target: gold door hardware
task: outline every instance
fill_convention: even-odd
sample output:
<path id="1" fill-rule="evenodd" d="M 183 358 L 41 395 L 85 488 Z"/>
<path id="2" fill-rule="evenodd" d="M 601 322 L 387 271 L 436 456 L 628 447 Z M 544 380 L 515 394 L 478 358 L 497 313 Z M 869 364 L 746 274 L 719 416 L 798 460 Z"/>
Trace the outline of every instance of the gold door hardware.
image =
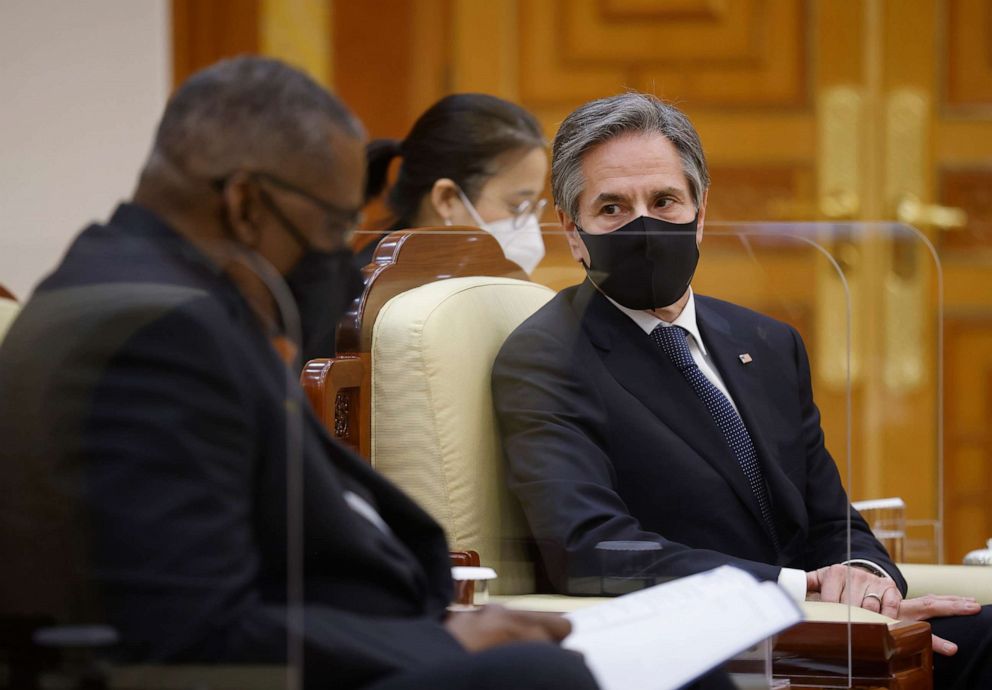
<path id="1" fill-rule="evenodd" d="M 857 326 L 862 314 L 858 307 L 861 302 L 861 244 L 863 240 L 855 224 L 837 223 L 820 238 L 823 247 L 833 259 L 833 263 L 818 260 L 816 267 L 817 302 L 815 335 L 817 356 L 816 363 L 818 378 L 825 385 L 842 392 L 850 381 L 853 386 L 861 376 L 863 349 L 860 345 L 863 329 Z M 817 103 L 818 140 L 817 197 L 820 216 L 837 221 L 855 220 L 862 211 L 860 192 L 863 182 L 864 163 L 861 144 L 865 122 L 863 97 L 859 87 L 842 85 L 824 89 Z"/>
<path id="2" fill-rule="evenodd" d="M 860 142 L 862 134 L 863 112 L 862 96 L 857 88 L 849 86 L 837 86 L 824 91 L 818 102 L 818 161 L 817 180 L 820 211 L 824 217 L 837 220 L 857 218 L 861 207 L 859 195 L 863 165 Z"/>
<path id="3" fill-rule="evenodd" d="M 941 230 L 955 230 L 965 227 L 967 223 L 967 214 L 963 209 L 954 207 L 923 203 L 916 195 L 906 194 L 898 202 L 896 206 L 896 218 L 901 222 L 915 227 L 919 229 L 932 227 Z"/>
<path id="4" fill-rule="evenodd" d="M 889 392 L 906 394 L 924 385 L 929 370 L 928 353 L 932 332 L 928 316 L 933 296 L 931 292 L 932 259 L 925 237 L 892 229 L 885 241 L 887 248 L 880 268 L 884 271 L 883 294 L 883 383 Z M 960 209 L 924 203 L 929 191 L 928 171 L 931 109 L 929 94 L 921 89 L 903 88 L 891 91 L 886 98 L 884 189 L 887 208 L 897 220 L 924 233 L 930 228 L 949 229 L 963 227 L 966 221 L 965 213 Z"/>

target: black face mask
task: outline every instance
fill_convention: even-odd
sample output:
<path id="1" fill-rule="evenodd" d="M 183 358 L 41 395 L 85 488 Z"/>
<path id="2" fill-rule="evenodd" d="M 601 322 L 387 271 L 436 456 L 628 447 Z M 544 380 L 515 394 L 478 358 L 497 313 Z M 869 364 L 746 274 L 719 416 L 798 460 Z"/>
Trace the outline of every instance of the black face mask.
<path id="1" fill-rule="evenodd" d="M 694 274 L 699 256 L 696 240 L 697 219 L 681 224 L 671 223 L 646 216 L 642 216 L 607 234 L 590 234 L 577 227 L 590 256 L 590 264 L 585 266 L 588 277 L 604 294 L 625 307 L 640 310 L 666 307 L 677 301 L 687 290 Z"/>
<path id="2" fill-rule="evenodd" d="M 323 252 L 310 249 L 287 274 L 285 280 L 296 301 L 301 325 L 302 339 L 300 356 L 303 363 L 318 357 L 333 357 L 335 353 L 335 335 L 337 326 L 356 297 L 361 294 L 363 287 L 362 272 L 352 264 L 352 250 L 342 249 L 332 252 Z"/>
<path id="3" fill-rule="evenodd" d="M 360 270 L 352 263 L 353 251 L 347 247 L 333 251 L 325 251 L 315 248 L 301 231 L 285 215 L 266 192 L 261 191 L 261 199 L 304 251 L 303 256 L 283 278 L 294 297 L 299 315 L 302 341 L 300 355 L 302 364 L 317 357 L 334 357 L 336 328 L 352 303 L 362 292 L 364 285 Z"/>

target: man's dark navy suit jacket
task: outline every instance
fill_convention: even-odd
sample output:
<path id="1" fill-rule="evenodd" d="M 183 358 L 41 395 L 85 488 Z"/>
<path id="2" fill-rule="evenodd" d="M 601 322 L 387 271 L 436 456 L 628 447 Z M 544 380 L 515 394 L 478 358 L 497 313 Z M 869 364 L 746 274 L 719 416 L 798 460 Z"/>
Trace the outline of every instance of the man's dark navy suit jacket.
<path id="1" fill-rule="evenodd" d="M 306 671 L 321 687 L 356 688 L 398 670 L 412 670 L 466 654 L 441 623 L 451 592 L 450 565 L 443 531 L 426 513 L 358 458 L 331 441 L 304 402 L 301 391 L 234 286 L 186 242 L 145 209 L 124 204 L 108 224 L 91 226 L 76 239 L 58 269 L 37 288 L 0 348 L 0 554 L 0 613 L 54 613 L 60 622 L 110 622 L 122 636 L 121 658 L 127 661 L 270 663 L 285 660 L 287 620 L 287 462 L 298 463 L 304 493 L 290 504 L 301 512 L 303 531 Z M 347 505 L 344 493 L 350 490 L 373 505 L 393 531 L 389 535 Z M 287 459 L 287 424 L 296 424 L 302 435 L 302 455 Z"/>
<path id="2" fill-rule="evenodd" d="M 906 583 L 862 518 L 851 508 L 833 460 L 825 448 L 819 413 L 813 401 L 808 358 L 798 333 L 785 324 L 727 302 L 696 295 L 697 320 L 702 337 L 753 439 L 767 483 L 780 549 L 775 548 L 741 468 L 704 405 L 665 353 L 626 315 L 612 305 L 588 281 L 560 293 L 524 323 L 504 343 L 493 368 L 493 390 L 512 490 L 521 502 L 553 583 L 560 592 L 585 593 L 596 575 L 628 575 L 632 565 L 645 574 L 661 577 L 680 576 L 727 564 L 737 565 L 762 580 L 776 580 L 782 566 L 808 570 L 854 558 L 868 559 L 886 570 L 905 594 Z M 617 540 L 650 541 L 662 545 L 650 562 L 619 552 L 596 552 L 597 543 Z M 752 360 L 745 365 L 738 356 L 747 353 Z M 850 520 L 850 554 L 846 543 Z"/>

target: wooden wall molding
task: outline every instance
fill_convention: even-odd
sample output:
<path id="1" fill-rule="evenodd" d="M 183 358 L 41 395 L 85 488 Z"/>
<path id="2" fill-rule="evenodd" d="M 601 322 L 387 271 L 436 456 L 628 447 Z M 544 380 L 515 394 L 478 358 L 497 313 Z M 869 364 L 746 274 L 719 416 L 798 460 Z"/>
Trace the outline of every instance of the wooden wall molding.
<path id="1" fill-rule="evenodd" d="M 808 2 L 765 2 L 746 0 L 732 3 L 676 2 L 672 15 L 663 8 L 645 13 L 648 4 L 639 0 L 610 0 L 534 0 L 523 5 L 520 14 L 520 95 L 525 105 L 535 108 L 577 103 L 632 87 L 683 101 L 691 107 L 802 108 L 809 106 Z M 680 12 L 688 8 L 701 8 L 704 16 Z"/>
<path id="2" fill-rule="evenodd" d="M 711 189 L 706 214 L 707 220 L 761 221 L 807 220 L 815 214 L 815 172 L 809 163 L 773 165 L 717 165 L 711 167 Z"/>
<path id="3" fill-rule="evenodd" d="M 940 250 L 971 250 L 981 248 L 992 250 L 992 164 L 983 166 L 941 166 L 937 172 L 937 188 L 938 204 L 964 209 L 967 215 L 967 224 L 965 228 L 940 233 L 938 240 Z"/>
<path id="4" fill-rule="evenodd" d="M 978 108 L 987 114 L 992 111 L 992 4 L 985 0 L 948 0 L 943 40 L 946 51 L 946 59 L 944 67 L 945 93 L 945 108 L 950 112 L 965 112 Z"/>
<path id="5" fill-rule="evenodd" d="M 260 46 L 260 0 L 172 0 L 173 87 L 177 86 L 191 74 L 223 58 L 245 53 L 257 53 Z"/>
<path id="6" fill-rule="evenodd" d="M 992 537 L 992 507 L 988 498 L 992 495 L 992 429 L 987 421 L 992 418 L 992 313 L 983 312 L 976 314 L 948 315 L 945 321 L 945 368 L 946 390 L 954 392 L 946 396 L 944 456 L 945 494 L 945 540 L 948 563 L 959 563 L 968 551 L 982 547 L 987 539 Z"/>

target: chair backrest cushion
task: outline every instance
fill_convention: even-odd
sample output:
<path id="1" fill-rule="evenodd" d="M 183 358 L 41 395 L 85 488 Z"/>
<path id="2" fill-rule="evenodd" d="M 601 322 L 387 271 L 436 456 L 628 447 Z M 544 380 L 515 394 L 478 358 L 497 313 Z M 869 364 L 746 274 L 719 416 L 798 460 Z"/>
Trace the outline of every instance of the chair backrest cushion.
<path id="1" fill-rule="evenodd" d="M 429 283 L 392 297 L 380 310 L 372 332 L 371 461 L 374 467 L 404 489 L 444 527 L 452 550 L 478 550 L 483 565 L 495 567 L 500 574 L 493 591 L 503 594 L 529 593 L 535 588 L 527 527 L 518 505 L 505 487 L 502 452 L 491 397 L 491 364 L 508 334 L 555 295 L 551 289 L 528 281 L 495 277 L 464 277 Z"/>

